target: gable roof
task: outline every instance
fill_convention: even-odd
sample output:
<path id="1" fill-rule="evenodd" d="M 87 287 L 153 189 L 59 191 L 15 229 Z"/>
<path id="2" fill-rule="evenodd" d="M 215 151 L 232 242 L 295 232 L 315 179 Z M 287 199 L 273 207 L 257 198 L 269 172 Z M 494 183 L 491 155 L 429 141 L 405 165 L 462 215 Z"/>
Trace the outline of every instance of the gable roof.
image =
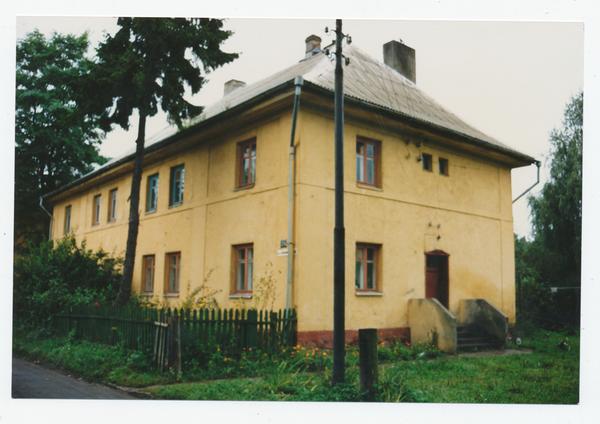
<path id="1" fill-rule="evenodd" d="M 470 139 L 478 144 L 494 148 L 517 156 L 525 162 L 534 163 L 535 159 L 509 147 L 469 125 L 443 107 L 422 91 L 411 81 L 392 68 L 372 58 L 353 45 L 345 45 L 343 49 L 344 56 L 350 59 L 348 65 L 344 67 L 344 97 L 356 100 L 374 108 L 378 108 L 390 111 L 411 119 Z M 291 82 L 300 75 L 305 81 L 334 94 L 335 76 L 335 59 L 327 57 L 325 49 L 277 73 L 255 83 L 236 89 L 215 103 L 205 108 L 202 114 L 188 122 L 188 128 L 217 117 L 223 113 L 252 100 L 268 92 Z M 133 158 L 136 147 L 113 159 L 80 179 L 47 195 L 51 195 L 86 179 Z M 169 126 L 145 140 L 145 147 L 158 146 L 178 133 L 176 126 Z"/>

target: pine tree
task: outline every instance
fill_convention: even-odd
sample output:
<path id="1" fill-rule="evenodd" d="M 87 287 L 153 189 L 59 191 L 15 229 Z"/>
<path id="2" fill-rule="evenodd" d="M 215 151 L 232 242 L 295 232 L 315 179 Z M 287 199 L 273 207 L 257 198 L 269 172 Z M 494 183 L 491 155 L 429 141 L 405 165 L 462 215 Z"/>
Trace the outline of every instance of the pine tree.
<path id="1" fill-rule="evenodd" d="M 118 18 L 120 28 L 114 36 L 107 35 L 97 50 L 98 68 L 87 82 L 89 91 L 93 93 L 87 106 L 93 110 L 98 107 L 111 112 L 104 117 L 103 125 L 117 124 L 125 129 L 129 129 L 129 119 L 136 109 L 139 116 L 138 132 L 130 199 L 129 227 L 122 281 L 115 305 L 124 305 L 130 297 L 139 223 L 140 186 L 143 164 L 146 118 L 156 115 L 159 107 L 168 114 L 169 121 L 181 128 L 185 119 L 200 114 L 203 109 L 184 100 L 186 85 L 194 95 L 200 90 L 205 81 L 201 69 L 207 72 L 234 60 L 239 55 L 221 51 L 220 46 L 232 33 L 223 29 L 223 20 L 204 18 L 182 19 L 140 18 Z M 193 56 L 193 61 L 188 58 L 188 52 Z"/>

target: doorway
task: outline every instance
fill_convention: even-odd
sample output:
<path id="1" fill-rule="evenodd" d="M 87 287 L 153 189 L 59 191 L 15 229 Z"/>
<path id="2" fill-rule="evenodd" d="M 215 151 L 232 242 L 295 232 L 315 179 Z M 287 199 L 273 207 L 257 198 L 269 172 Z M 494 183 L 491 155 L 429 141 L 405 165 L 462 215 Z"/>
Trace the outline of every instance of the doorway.
<path id="1" fill-rule="evenodd" d="M 425 282 L 426 286 L 425 295 L 426 298 L 436 298 L 447 310 L 449 307 L 449 274 L 448 269 L 449 255 L 441 250 L 435 250 L 430 252 L 425 253 L 426 257 L 426 277 Z"/>

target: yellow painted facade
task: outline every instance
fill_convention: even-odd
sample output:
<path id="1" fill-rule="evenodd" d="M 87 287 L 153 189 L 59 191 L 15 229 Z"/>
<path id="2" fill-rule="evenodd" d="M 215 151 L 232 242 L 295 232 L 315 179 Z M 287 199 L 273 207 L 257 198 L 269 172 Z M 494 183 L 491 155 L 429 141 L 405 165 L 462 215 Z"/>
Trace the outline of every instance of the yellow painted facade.
<path id="1" fill-rule="evenodd" d="M 511 188 L 511 167 L 517 166 L 511 158 L 486 154 L 485 149 L 461 147 L 454 139 L 438 134 L 395 125 L 392 119 L 348 102 L 344 136 L 346 260 L 346 328 L 408 328 L 408 299 L 425 298 L 425 252 L 440 250 L 449 255 L 449 311 L 456 314 L 460 298 L 486 298 L 515 322 L 515 296 Z M 140 224 L 132 291 L 143 295 L 142 257 L 155 255 L 154 296 L 168 306 L 177 306 L 208 276 L 206 286 L 220 291 L 215 297 L 221 307 L 254 306 L 258 281 L 271 275 L 276 282 L 275 309 L 285 308 L 287 257 L 281 254 L 280 242 L 288 238 L 289 148 L 293 94 L 289 93 L 244 111 L 235 118 L 182 133 L 178 139 L 146 153 L 141 189 Z M 294 247 L 291 304 L 298 311 L 298 332 L 332 331 L 333 323 L 334 131 L 331 99 L 303 91 L 295 141 L 296 152 L 292 223 Z M 66 206 L 71 206 L 71 226 L 80 242 L 85 237 L 88 247 L 104 249 L 124 256 L 127 234 L 132 158 L 46 199 L 54 206 L 52 237 L 63 236 Z M 378 290 L 362 293 L 355 289 L 355 259 L 357 242 L 378 247 Z M 379 147 L 378 188 L 356 183 L 356 150 L 357 136 L 377 141 Z M 254 248 L 254 298 L 243 299 L 234 292 L 235 246 L 249 244 Z M 238 189 L 239 143 L 255 138 L 257 152 L 255 185 Z M 183 200 L 179 206 L 169 206 L 171 169 L 182 164 L 185 170 Z M 179 294 L 167 295 L 167 254 L 181 253 Z M 159 175 L 157 210 L 146 213 L 148 176 Z M 108 221 L 109 191 L 118 188 L 116 221 Z M 94 226 L 94 197 L 101 194 L 100 222 Z M 432 171 L 424 170 L 418 158 L 424 153 L 432 156 Z M 448 176 L 438 172 L 439 158 L 448 160 Z"/>

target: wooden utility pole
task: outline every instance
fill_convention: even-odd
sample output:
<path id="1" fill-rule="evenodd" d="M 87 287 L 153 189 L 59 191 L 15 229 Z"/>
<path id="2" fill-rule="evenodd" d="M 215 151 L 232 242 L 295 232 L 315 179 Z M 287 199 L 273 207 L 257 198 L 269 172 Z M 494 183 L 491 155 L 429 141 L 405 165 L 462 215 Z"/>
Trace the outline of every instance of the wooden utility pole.
<path id="1" fill-rule="evenodd" d="M 378 365 L 377 342 L 377 329 L 359 329 L 359 376 L 360 380 L 359 387 L 360 391 L 371 391 L 378 383 Z"/>
<path id="2" fill-rule="evenodd" d="M 175 315 L 168 317 L 169 348 L 169 353 L 168 360 L 169 366 L 173 371 L 176 376 L 181 372 L 181 361 L 180 338 L 179 315 Z"/>
<path id="3" fill-rule="evenodd" d="M 344 122 L 343 91 L 342 46 L 343 35 L 342 30 L 342 19 L 337 19 L 336 24 L 336 56 L 335 79 L 335 199 L 334 257 L 334 296 L 333 365 L 333 385 L 345 382 L 345 370 L 344 366 L 345 358 L 345 242 L 344 209 L 343 158 L 343 132 Z"/>

